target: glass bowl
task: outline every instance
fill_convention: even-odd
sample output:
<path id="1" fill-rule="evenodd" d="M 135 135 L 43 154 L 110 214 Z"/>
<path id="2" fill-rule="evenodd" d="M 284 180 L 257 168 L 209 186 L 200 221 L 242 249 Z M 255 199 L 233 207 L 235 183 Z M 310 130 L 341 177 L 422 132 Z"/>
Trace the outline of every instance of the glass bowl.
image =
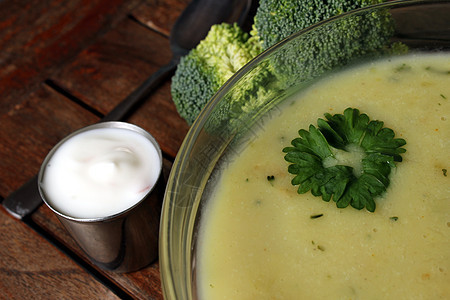
<path id="1" fill-rule="evenodd" d="M 238 151 L 239 147 L 252 139 L 255 124 L 264 117 L 274 113 L 276 105 L 308 86 L 318 79 L 342 68 L 359 62 L 397 54 L 403 51 L 402 47 L 397 47 L 395 43 L 400 42 L 409 47 L 408 52 L 420 51 L 425 52 L 448 51 L 450 44 L 450 1 L 395 1 L 346 13 L 294 34 L 264 52 L 241 69 L 217 92 L 204 109 L 189 131 L 181 147 L 173 165 L 168 182 L 162 210 L 160 234 L 160 265 L 162 286 L 165 299 L 195 299 L 199 297 L 196 283 L 197 273 L 197 243 L 199 223 L 202 217 L 202 210 L 213 187 L 214 177 L 218 170 L 226 164 L 229 157 Z M 374 17 L 391 18 L 394 29 L 389 39 L 381 40 L 376 37 L 377 32 L 369 28 Z M 370 34 L 359 36 L 338 30 L 342 24 L 354 24 L 351 26 L 367 26 Z M 242 90 L 248 91 L 250 100 L 255 102 L 249 107 L 237 107 L 230 104 L 239 97 Z M 325 43 L 327 47 L 315 47 L 311 45 L 319 38 L 325 40 L 333 35 L 338 35 L 337 42 Z M 348 52 L 341 50 L 344 44 L 359 44 L 357 51 Z M 269 69 L 274 70 L 275 76 L 259 76 Z M 318 56 L 327 58 L 321 61 L 317 60 Z M 264 89 L 253 89 L 254 86 Z"/>

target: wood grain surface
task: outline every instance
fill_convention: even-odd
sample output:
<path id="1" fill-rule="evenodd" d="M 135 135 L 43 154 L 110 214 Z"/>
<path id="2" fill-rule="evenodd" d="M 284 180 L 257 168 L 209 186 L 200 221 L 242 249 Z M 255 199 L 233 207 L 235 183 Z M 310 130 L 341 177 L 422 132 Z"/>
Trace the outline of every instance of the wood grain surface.
<path id="1" fill-rule="evenodd" d="M 0 201 L 38 172 L 40 165 L 48 152 L 58 141 L 75 130 L 96 122 L 143 81 L 171 58 L 168 36 L 173 23 L 189 1 L 185 0 L 109 0 L 71 0 L 65 1 L 1 0 L 0 8 Z M 13 218 L 0 208 L 0 299 L 113 299 L 118 298 L 163 299 L 158 261 L 137 272 L 122 274 L 103 271 L 92 265 L 49 209 L 43 205 L 30 217 L 22 222 Z M 127 121 L 148 130 L 158 141 L 164 154 L 164 173 L 166 178 L 183 139 L 189 128 L 185 121 L 180 118 L 170 98 L 170 80 L 160 86 Z"/>
<path id="2" fill-rule="evenodd" d="M 5 299 L 118 299 L 118 296 L 74 262 L 64 253 L 48 242 L 40 235 L 30 230 L 28 226 L 11 218 L 4 209 L 0 207 L 0 236 L 2 243 L 0 250 L 0 287 L 1 293 L 0 298 Z"/>

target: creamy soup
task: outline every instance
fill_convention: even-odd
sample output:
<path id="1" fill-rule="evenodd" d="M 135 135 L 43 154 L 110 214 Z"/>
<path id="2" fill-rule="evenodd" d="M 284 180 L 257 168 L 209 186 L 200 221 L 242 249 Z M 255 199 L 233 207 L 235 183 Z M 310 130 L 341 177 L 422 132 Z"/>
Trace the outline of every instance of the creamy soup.
<path id="1" fill-rule="evenodd" d="M 250 144 L 240 151 L 220 176 L 212 198 L 205 208 L 199 236 L 197 259 L 198 269 L 198 288 L 203 299 L 450 299 L 450 174 L 446 172 L 450 167 L 449 146 L 450 134 L 448 120 L 450 109 L 450 56 L 442 55 L 411 55 L 362 65 L 331 76 L 310 87 L 292 100 L 288 100 L 265 120 L 263 129 L 255 133 Z M 384 121 L 385 126 L 394 130 L 397 137 L 407 140 L 403 161 L 390 173 L 391 183 L 386 192 L 376 199 L 377 208 L 373 213 L 348 207 L 340 210 L 333 201 L 326 202 L 310 193 L 297 194 L 297 186 L 290 185 L 293 175 L 287 172 L 288 164 L 284 159 L 283 147 L 290 146 L 290 141 L 298 136 L 298 130 L 313 124 L 326 113 L 342 113 L 348 107 L 357 108 L 374 120 Z"/>

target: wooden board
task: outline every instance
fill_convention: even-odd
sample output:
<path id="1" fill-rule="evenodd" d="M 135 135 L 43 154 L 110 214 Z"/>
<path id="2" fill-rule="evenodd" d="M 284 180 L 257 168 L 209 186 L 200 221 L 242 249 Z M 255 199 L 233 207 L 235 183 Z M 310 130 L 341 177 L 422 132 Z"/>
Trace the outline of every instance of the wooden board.
<path id="1" fill-rule="evenodd" d="M 120 299 L 111 290 L 93 277 L 68 257 L 23 223 L 11 218 L 4 209 L 0 207 L 0 238 L 2 242 L 0 249 L 0 290 L 2 299 Z"/>
<path id="2" fill-rule="evenodd" d="M 58 141 L 75 130 L 96 122 L 149 75 L 169 60 L 171 55 L 167 36 L 177 16 L 189 1 L 185 0 L 112 1 L 98 0 L 91 1 L 73 0 L 66 1 L 4 0 L 0 3 L 0 133 L 0 201 L 38 172 L 40 165 L 48 152 Z M 101 271 L 90 263 L 50 210 L 44 204 L 24 223 L 7 215 L 4 209 L 0 210 L 1 241 L 0 248 L 0 292 L 8 298 L 25 299 L 31 298 L 86 299 L 113 299 L 117 296 L 147 299 L 162 299 L 162 295 L 158 261 L 139 271 L 128 274 L 119 274 Z M 188 129 L 187 125 L 178 115 L 170 97 L 170 81 L 166 81 L 128 120 L 147 130 L 158 140 L 164 153 L 164 165 L 166 178 L 170 170 L 172 162 Z M 16 261 L 24 260 L 17 269 L 14 265 Z"/>
<path id="3" fill-rule="evenodd" d="M 129 19 L 125 19 L 115 28 L 106 34 L 94 44 L 84 50 L 58 72 L 52 75 L 51 80 L 58 86 L 96 111 L 105 114 L 141 84 L 148 77 L 171 59 L 167 38 Z M 180 118 L 171 99 L 169 81 L 152 94 L 128 121 L 142 127 L 150 132 L 158 142 L 165 153 L 174 158 L 188 129 L 187 123 Z"/>
<path id="4" fill-rule="evenodd" d="M 60 140 L 75 130 L 98 121 L 99 118 L 87 112 L 78 105 L 68 100 L 42 83 L 40 89 L 25 95 L 22 100 L 5 113 L 0 115 L 0 122 L 3 128 L 0 137 L 0 169 L 2 170 L 0 182 L 0 191 L 5 197 L 37 173 L 43 160 L 51 148 Z"/>
<path id="5" fill-rule="evenodd" d="M 136 0 L 131 1 L 117 0 L 98 0 L 88 1 L 76 0 L 64 1 L 48 0 L 44 1 L 36 0 L 23 0 L 13 1 L 0 1 L 0 58 L 0 94 L 3 98 L 0 102 L 0 114 L 8 110 L 48 77 L 53 71 L 69 60 L 77 53 L 86 47 L 126 17 L 131 10 L 140 2 Z"/>

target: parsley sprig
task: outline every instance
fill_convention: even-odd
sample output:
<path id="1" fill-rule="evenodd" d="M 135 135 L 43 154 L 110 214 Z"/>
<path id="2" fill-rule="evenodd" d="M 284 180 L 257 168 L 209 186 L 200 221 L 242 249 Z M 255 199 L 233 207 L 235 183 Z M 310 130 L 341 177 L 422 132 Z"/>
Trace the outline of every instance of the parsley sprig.
<path id="1" fill-rule="evenodd" d="M 373 213 L 376 207 L 374 198 L 385 192 L 390 183 L 389 175 L 396 162 L 402 162 L 401 154 L 406 151 L 403 147 L 406 143 L 405 139 L 395 138 L 393 130 L 384 127 L 384 122 L 372 120 L 365 114 L 360 114 L 359 109 L 347 108 L 343 114 L 325 114 L 326 120 L 318 119 L 317 128 L 313 125 L 309 125 L 309 131 L 302 129 L 298 132 L 300 137 L 291 141 L 292 147 L 287 147 L 282 150 L 286 153 L 285 160 L 290 163 L 287 172 L 296 175 L 292 180 L 292 185 L 298 186 L 298 193 L 302 194 L 310 191 L 315 196 L 321 196 L 324 201 L 333 200 L 338 208 L 344 208 L 349 205 L 359 210 L 364 208 Z M 335 157 L 336 149 L 347 151 L 349 145 L 357 145 L 364 151 L 365 155 L 361 162 L 362 166 L 362 174 L 355 175 L 352 167 L 344 165 L 324 166 L 324 160 Z"/>

